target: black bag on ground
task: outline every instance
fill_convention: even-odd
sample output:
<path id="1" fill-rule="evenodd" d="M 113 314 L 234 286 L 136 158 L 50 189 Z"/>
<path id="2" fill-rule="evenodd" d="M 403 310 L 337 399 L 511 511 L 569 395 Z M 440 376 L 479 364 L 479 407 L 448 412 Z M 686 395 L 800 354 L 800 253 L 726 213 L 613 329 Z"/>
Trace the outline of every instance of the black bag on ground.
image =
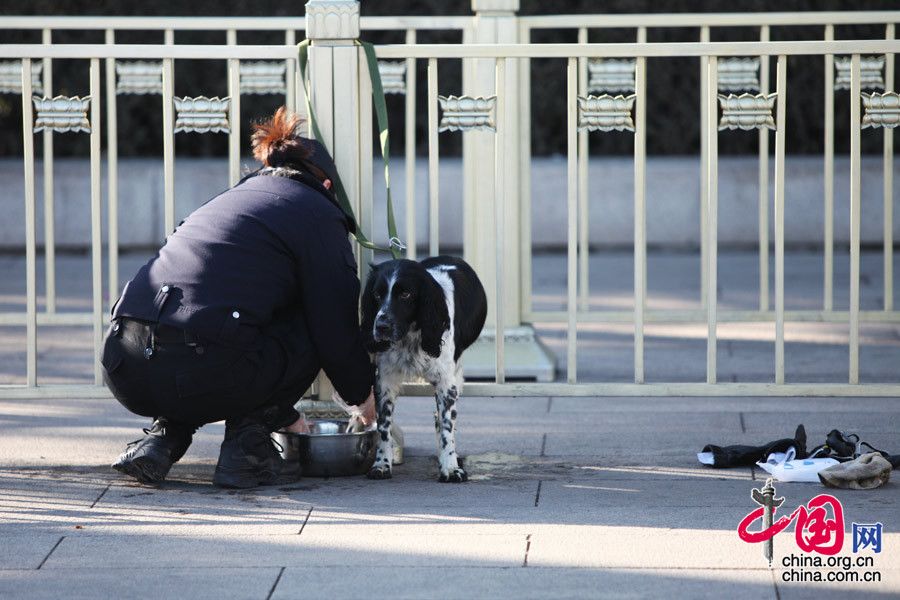
<path id="1" fill-rule="evenodd" d="M 741 445 L 724 446 L 706 445 L 701 452 L 712 454 L 713 460 L 712 467 L 717 468 L 752 466 L 760 461 L 764 461 L 771 453 L 780 452 L 786 452 L 788 448 L 794 447 L 796 451 L 796 459 L 802 459 L 807 457 L 806 446 L 806 432 L 802 424 L 797 427 L 794 438 L 781 439 L 757 446 Z"/>

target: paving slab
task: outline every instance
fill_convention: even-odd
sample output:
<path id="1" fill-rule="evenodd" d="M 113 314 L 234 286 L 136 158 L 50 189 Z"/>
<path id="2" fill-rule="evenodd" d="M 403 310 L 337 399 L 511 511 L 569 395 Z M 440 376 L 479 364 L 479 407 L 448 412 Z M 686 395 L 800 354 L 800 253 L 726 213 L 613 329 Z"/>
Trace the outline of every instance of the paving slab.
<path id="1" fill-rule="evenodd" d="M 671 568 L 746 569 L 750 565 L 758 564 L 760 569 L 766 568 L 759 549 L 742 541 L 734 533 L 700 529 L 668 529 L 662 532 L 656 528 L 596 526 L 559 526 L 533 534 L 528 564 L 535 566 L 556 567 L 622 568 Z M 685 552 L 689 547 L 698 551 Z"/>
<path id="2" fill-rule="evenodd" d="M 572 599 L 606 597 L 631 598 L 664 597 L 686 597 L 702 599 L 739 598 L 775 599 L 774 587 L 769 573 L 719 570 L 662 570 L 650 569 L 628 570 L 515 567 L 507 568 L 433 566 L 426 567 L 399 567 L 373 578 L 364 571 L 337 567 L 317 568 L 287 568 L 273 595 L 273 600 L 291 598 L 310 590 L 322 597 L 338 599 L 354 599 L 359 597 L 358 590 L 364 589 L 373 596 L 412 600 L 481 598 L 496 597 L 543 600 L 547 598 Z"/>
<path id="3" fill-rule="evenodd" d="M 461 455 L 494 452 L 536 456 L 540 455 L 543 436 L 538 427 L 528 428 L 524 430 L 501 430 L 480 424 L 467 424 L 460 423 L 457 428 L 456 439 L 457 450 Z M 408 425 L 400 421 L 404 434 L 405 456 L 437 456 L 437 445 L 433 423 L 427 425 Z"/>
<path id="4" fill-rule="evenodd" d="M 28 532 L 23 527 L 19 533 L 8 533 L 4 535 L 0 547 L 0 571 L 10 569 L 39 569 L 48 557 L 60 543 L 62 536 L 50 533 Z"/>
<path id="5" fill-rule="evenodd" d="M 125 448 L 127 443 L 143 437 L 142 428 L 149 427 L 150 420 L 130 413 L 111 397 L 106 399 L 0 399 L 0 465 L 24 467 L 71 466 L 76 467 L 110 465 Z M 220 423 L 204 426 L 194 437 L 193 443 L 185 458 L 185 462 L 191 462 L 200 456 L 216 458 L 224 433 L 224 426 Z"/>
<path id="6" fill-rule="evenodd" d="M 297 495 L 245 492 L 230 492 L 203 485 L 168 485 L 163 489 L 157 490 L 134 486 L 112 486 L 85 517 L 89 519 L 82 533 L 93 535 L 120 534 L 155 534 L 204 536 L 215 535 L 296 535 L 301 529 L 312 506 Z"/>
<path id="7" fill-rule="evenodd" d="M 511 566 L 522 564 L 526 543 L 525 536 L 504 534 L 492 535 L 450 533 L 439 536 L 405 535 L 357 535 L 352 529 L 329 530 L 319 533 L 304 531 L 301 535 L 241 536 L 149 536 L 137 535 L 83 536 L 67 537 L 45 563 L 43 569 L 84 568 L 99 565 L 120 568 L 139 568 L 149 563 L 159 567 L 253 567 L 315 565 L 383 567 L 396 565 L 417 566 L 431 565 L 438 560 L 443 564 L 454 565 Z"/>
<path id="8" fill-rule="evenodd" d="M 186 597 L 197 599 L 219 600 L 223 598 L 266 598 L 281 571 L 279 567 L 257 568 L 243 568 L 239 567 L 194 569 L 186 568 L 157 568 L 144 565 L 138 569 L 121 569 L 98 567 L 79 569 L 75 571 L 67 569 L 43 569 L 39 571 L 0 571 L 0 597 L 40 600 L 78 599 L 93 600 L 99 597 L 116 598 L 153 598 Z"/>
<path id="9" fill-rule="evenodd" d="M 355 509 L 371 507 L 414 507 L 418 509 L 436 508 L 458 508 L 473 505 L 488 505 L 498 507 L 528 507 L 533 505 L 538 481 L 531 478 L 476 481 L 463 485 L 440 483 L 437 479 L 437 463 L 430 460 L 395 466 L 393 479 L 376 481 L 360 477 L 339 478 L 326 480 L 308 478 L 281 488 L 293 496 L 317 507 L 338 507 Z"/>

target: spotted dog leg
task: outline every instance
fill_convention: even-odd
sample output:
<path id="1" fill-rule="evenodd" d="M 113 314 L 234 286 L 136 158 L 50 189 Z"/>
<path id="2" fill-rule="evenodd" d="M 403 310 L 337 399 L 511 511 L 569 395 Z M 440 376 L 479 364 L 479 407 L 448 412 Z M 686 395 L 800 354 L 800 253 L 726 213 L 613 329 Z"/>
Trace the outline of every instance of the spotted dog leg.
<path id="1" fill-rule="evenodd" d="M 390 432 L 394 407 L 394 402 L 399 392 L 399 377 L 396 382 L 390 377 L 382 377 L 380 367 L 376 376 L 374 388 L 376 398 L 377 414 L 377 428 L 379 437 L 375 461 L 367 476 L 371 479 L 388 479 L 392 477 L 393 447 Z"/>
<path id="2" fill-rule="evenodd" d="M 440 477 L 438 481 L 458 483 L 467 481 L 467 474 L 464 469 L 459 466 L 455 443 L 455 426 L 457 414 L 458 387 L 455 382 L 450 382 L 448 387 L 437 390 L 435 395 L 437 407 L 437 412 L 435 422 L 438 433 Z"/>

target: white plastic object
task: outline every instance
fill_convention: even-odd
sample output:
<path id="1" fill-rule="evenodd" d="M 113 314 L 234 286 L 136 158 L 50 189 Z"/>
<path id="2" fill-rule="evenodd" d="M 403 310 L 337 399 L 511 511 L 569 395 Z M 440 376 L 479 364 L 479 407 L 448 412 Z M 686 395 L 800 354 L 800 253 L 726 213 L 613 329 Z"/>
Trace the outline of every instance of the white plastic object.
<path id="1" fill-rule="evenodd" d="M 758 466 L 770 474 L 777 480 L 783 482 L 807 482 L 820 483 L 818 472 L 839 462 L 832 458 L 817 458 L 795 459 L 796 451 L 795 447 L 790 447 L 785 454 L 774 453 L 769 456 L 765 462 L 756 462 Z"/>

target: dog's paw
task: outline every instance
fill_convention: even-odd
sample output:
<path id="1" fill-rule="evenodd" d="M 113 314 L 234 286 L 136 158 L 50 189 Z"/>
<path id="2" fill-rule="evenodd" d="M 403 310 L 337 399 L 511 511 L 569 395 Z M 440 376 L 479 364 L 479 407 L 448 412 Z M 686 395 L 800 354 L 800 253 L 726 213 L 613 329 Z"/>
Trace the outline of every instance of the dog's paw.
<path id="1" fill-rule="evenodd" d="M 367 476 L 369 479 L 380 480 L 388 479 L 392 478 L 392 469 L 388 466 L 374 466 L 368 471 Z"/>
<path id="2" fill-rule="evenodd" d="M 459 483 L 468 481 L 468 476 L 464 468 L 459 468 L 452 469 L 447 473 L 441 473 L 439 479 L 440 482 Z"/>

